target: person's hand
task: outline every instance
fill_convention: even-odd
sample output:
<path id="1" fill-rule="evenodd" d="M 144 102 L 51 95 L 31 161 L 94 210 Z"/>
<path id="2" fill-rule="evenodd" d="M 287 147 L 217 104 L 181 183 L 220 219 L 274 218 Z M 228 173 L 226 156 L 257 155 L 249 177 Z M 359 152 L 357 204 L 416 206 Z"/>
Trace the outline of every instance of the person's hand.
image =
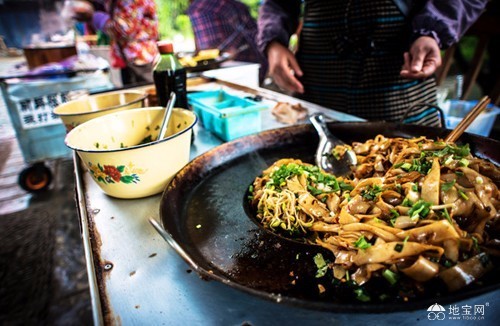
<path id="1" fill-rule="evenodd" d="M 404 63 L 400 73 L 402 77 L 413 79 L 422 79 L 430 76 L 435 73 L 436 69 L 442 65 L 441 56 L 439 46 L 434 38 L 427 36 L 421 36 L 414 41 L 410 48 L 409 52 L 404 52 Z"/>
<path id="2" fill-rule="evenodd" d="M 293 53 L 288 48 L 275 41 L 269 44 L 267 50 L 269 68 L 269 72 L 278 86 L 283 90 L 287 91 L 291 91 L 299 93 L 304 93 L 304 87 L 296 77 L 296 76 L 300 77 L 303 74 L 299 66 Z"/>
<path id="3" fill-rule="evenodd" d="M 71 7 L 71 17 L 76 20 L 80 22 L 89 22 L 92 20 L 94 13 L 94 9 L 91 3 L 90 3 L 86 1 L 73 1 Z"/>

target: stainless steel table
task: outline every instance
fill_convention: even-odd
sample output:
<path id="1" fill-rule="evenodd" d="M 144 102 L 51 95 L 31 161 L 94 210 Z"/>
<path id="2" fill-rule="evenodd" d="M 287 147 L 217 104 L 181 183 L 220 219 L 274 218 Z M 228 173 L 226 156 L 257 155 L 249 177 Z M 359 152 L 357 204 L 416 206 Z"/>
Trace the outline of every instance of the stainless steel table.
<path id="1" fill-rule="evenodd" d="M 127 201 L 106 196 L 95 183 L 88 172 L 81 168 L 80 160 L 74 155 L 77 198 L 89 280 L 94 320 L 95 324 L 156 325 L 320 325 L 347 324 L 352 325 L 385 324 L 404 325 L 437 323 L 429 319 L 427 310 L 387 314 L 343 314 L 308 310 L 265 300 L 240 291 L 218 282 L 202 280 L 161 237 L 149 223 L 150 217 L 159 220 L 159 207 L 161 195 Z M 498 291 L 456 303 L 459 310 L 464 306 L 484 306 L 482 320 L 464 320 L 465 316 L 460 320 L 448 320 L 454 316 L 446 311 L 446 319 L 439 324 L 450 322 L 467 325 L 482 321 L 484 325 L 491 324 L 499 315 Z M 192 159 L 223 142 L 198 125 L 195 129 L 195 140 L 191 152 Z M 331 118 L 341 121 L 353 121 L 362 119 L 303 102 L 310 112 L 321 111 Z M 270 103 L 279 100 L 297 103 L 297 99 L 263 89 L 258 89 Z M 286 126 L 277 122 L 268 110 L 263 112 L 263 130 Z M 199 85 L 200 90 L 227 86 L 216 83 Z"/>

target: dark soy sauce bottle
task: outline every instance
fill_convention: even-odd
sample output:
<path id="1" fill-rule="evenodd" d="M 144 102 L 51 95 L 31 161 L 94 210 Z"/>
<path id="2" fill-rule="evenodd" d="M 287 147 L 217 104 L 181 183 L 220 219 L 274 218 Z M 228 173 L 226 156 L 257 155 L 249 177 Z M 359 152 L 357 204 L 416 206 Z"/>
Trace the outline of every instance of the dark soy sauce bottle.
<path id="1" fill-rule="evenodd" d="M 154 67 L 153 74 L 154 81 L 158 99 L 160 106 L 165 107 L 166 105 L 171 91 L 175 92 L 176 96 L 176 101 L 174 107 L 188 109 L 187 93 L 186 86 L 186 71 L 175 56 L 172 43 L 158 42 L 157 44 L 160 54 L 160 58 Z"/>

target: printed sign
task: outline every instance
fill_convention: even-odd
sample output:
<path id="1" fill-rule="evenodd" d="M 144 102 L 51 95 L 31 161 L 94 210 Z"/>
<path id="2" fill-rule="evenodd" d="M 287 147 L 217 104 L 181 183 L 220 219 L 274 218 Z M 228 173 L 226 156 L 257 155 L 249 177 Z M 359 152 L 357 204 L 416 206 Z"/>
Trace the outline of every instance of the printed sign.
<path id="1" fill-rule="evenodd" d="M 21 123 L 22 129 L 29 129 L 53 125 L 59 124 L 63 123 L 57 115 L 53 114 L 53 109 L 63 103 L 67 102 L 67 98 L 68 92 L 62 92 L 64 93 L 51 94 L 33 98 L 20 100 L 17 104 L 17 107 Z"/>

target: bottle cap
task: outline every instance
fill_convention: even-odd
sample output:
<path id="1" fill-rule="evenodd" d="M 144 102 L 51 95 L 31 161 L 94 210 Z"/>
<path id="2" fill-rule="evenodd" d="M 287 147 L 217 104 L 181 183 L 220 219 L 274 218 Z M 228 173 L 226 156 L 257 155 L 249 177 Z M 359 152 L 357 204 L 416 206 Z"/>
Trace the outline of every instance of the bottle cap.
<path id="1" fill-rule="evenodd" d="M 157 44 L 160 54 L 171 53 L 173 53 L 173 44 L 169 42 L 157 42 Z"/>

